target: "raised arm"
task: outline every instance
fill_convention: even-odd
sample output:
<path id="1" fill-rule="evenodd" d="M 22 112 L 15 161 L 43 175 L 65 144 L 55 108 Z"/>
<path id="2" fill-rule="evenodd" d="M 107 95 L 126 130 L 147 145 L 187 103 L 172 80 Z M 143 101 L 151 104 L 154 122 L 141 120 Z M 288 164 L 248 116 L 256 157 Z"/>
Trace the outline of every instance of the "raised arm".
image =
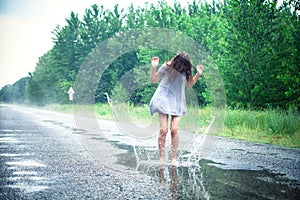
<path id="1" fill-rule="evenodd" d="M 159 59 L 158 57 L 154 57 L 153 59 L 152 57 L 152 64 L 150 77 L 152 85 L 153 84 L 157 83 L 161 78 L 161 74 L 158 72 L 156 72 L 156 69 L 158 65 Z"/>
<path id="2" fill-rule="evenodd" d="M 199 78 L 203 73 L 203 66 L 200 64 L 198 64 L 197 67 L 197 72 L 193 78 L 191 85 L 192 86 L 194 86 Z"/>

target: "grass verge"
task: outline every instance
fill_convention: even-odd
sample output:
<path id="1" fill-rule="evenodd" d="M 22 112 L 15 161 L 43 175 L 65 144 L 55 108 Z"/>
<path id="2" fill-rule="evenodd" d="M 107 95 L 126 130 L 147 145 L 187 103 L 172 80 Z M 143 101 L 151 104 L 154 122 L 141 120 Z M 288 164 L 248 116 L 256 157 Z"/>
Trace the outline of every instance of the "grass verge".
<path id="1" fill-rule="evenodd" d="M 294 148 L 300 148 L 300 116 L 298 112 L 293 110 L 284 111 L 280 110 L 271 110 L 257 111 L 234 109 L 227 109 L 225 119 L 223 132 L 218 134 L 219 136 L 236 139 L 275 145 Z M 180 129 L 192 130 L 201 133 L 209 123 L 211 119 L 212 109 L 208 108 L 204 108 L 202 109 L 192 109 L 188 110 L 188 114 L 183 117 L 180 123 Z M 158 124 L 158 119 L 153 119 L 150 115 L 148 106 L 126 106 L 123 108 L 129 110 L 121 110 L 117 112 L 129 112 L 124 115 L 131 119 L 126 119 L 135 123 L 147 125 L 152 120 L 156 120 Z M 114 120 L 115 117 L 111 107 L 107 104 L 94 104 L 94 110 L 98 118 L 109 120 Z M 72 105 L 69 104 L 65 105 L 48 105 L 44 107 L 47 109 L 67 113 L 72 113 Z M 198 118 L 194 116 L 201 116 Z"/>
<path id="2" fill-rule="evenodd" d="M 247 110 L 235 110 L 227 109 L 226 114 L 224 130 L 221 134 L 221 136 L 229 137 L 229 138 L 246 140 L 250 141 L 277 145 L 295 148 L 300 148 L 300 116 L 297 111 L 289 110 L 290 111 L 274 110 L 255 111 Z"/>

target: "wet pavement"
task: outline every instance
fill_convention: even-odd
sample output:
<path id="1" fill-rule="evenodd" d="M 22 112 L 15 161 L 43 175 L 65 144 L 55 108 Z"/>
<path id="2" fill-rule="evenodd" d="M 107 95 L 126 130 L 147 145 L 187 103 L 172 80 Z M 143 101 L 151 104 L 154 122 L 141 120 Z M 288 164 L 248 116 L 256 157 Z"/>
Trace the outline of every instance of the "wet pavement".
<path id="1" fill-rule="evenodd" d="M 180 148 L 178 166 L 173 166 L 168 163 L 160 166 L 156 161 L 157 155 L 156 141 L 150 139 L 146 142 L 129 136 L 118 129 L 115 123 L 99 119 L 101 133 L 76 127 L 72 115 L 15 106 L 0 105 L 0 172 L 1 176 L 0 189 L 0 199 L 299 199 L 300 193 L 300 169 L 299 156 L 300 150 L 227 139 L 216 137 L 211 137 L 207 144 L 211 145 L 206 154 L 199 157 L 193 157 L 189 151 L 191 148 Z M 183 134 L 180 138 L 184 141 Z M 189 145 L 181 145 L 185 147 Z"/>

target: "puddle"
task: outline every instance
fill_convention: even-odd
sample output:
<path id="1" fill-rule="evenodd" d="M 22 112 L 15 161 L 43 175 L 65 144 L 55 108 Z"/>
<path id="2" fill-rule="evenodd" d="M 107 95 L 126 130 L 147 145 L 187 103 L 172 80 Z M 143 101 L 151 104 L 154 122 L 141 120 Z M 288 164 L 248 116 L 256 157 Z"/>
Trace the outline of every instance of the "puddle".
<path id="1" fill-rule="evenodd" d="M 72 133 L 77 134 L 86 133 L 86 130 L 82 129 L 73 128 Z"/>
<path id="2" fill-rule="evenodd" d="M 102 140 L 112 145 L 117 149 L 123 151 L 116 156 L 117 160 L 113 165 L 130 170 L 139 172 L 150 176 L 171 192 L 174 199 L 296 199 L 300 194 L 300 190 L 299 177 L 295 180 L 287 178 L 285 173 L 273 173 L 264 165 L 263 156 L 258 159 L 262 159 L 262 163 L 250 162 L 243 161 L 240 156 L 248 156 L 247 151 L 240 148 L 233 148 L 233 152 L 246 152 L 245 155 L 238 154 L 238 157 L 233 153 L 226 154 L 215 162 L 208 159 L 187 162 L 190 154 L 185 149 L 178 152 L 182 159 L 176 168 L 168 163 L 162 166 L 157 162 L 158 154 L 157 144 L 145 146 L 139 143 L 140 146 L 134 146 L 132 142 L 127 137 L 125 143 L 123 137 L 116 137 L 111 133 L 109 140 L 99 137 L 93 137 L 94 140 Z M 171 152 L 170 145 L 166 147 L 166 152 Z M 103 162 L 111 162 L 108 160 L 103 160 Z M 257 151 L 253 151 L 256 155 Z"/>
<path id="3" fill-rule="evenodd" d="M 14 188 L 15 189 L 19 189 L 27 193 L 39 192 L 44 190 L 48 189 L 48 186 L 38 185 L 30 185 L 23 183 L 18 183 L 14 185 L 7 185 L 6 187 Z"/>
<path id="4" fill-rule="evenodd" d="M 15 175 L 35 175 L 38 173 L 35 171 L 16 171 L 12 173 Z"/>
<path id="5" fill-rule="evenodd" d="M 43 191 L 43 190 L 48 189 L 49 182 L 48 178 L 39 175 L 39 171 L 38 168 L 41 167 L 45 167 L 47 166 L 39 162 L 32 160 L 24 160 L 20 161 L 16 161 L 6 162 L 6 164 L 10 167 L 6 168 L 13 171 L 12 172 L 10 176 L 5 179 L 8 180 L 8 184 L 4 186 L 8 188 L 18 189 L 26 193 L 31 193 Z M 15 154 L 15 156 L 19 156 L 21 154 Z"/>
<path id="6" fill-rule="evenodd" d="M 15 138 L 11 137 L 1 137 L 0 139 L 0 143 L 20 143 L 20 141 Z"/>
<path id="7" fill-rule="evenodd" d="M 158 157 L 157 153 L 157 149 L 137 148 L 133 146 L 122 144 L 117 142 L 109 141 L 120 149 L 127 150 L 126 153 L 122 153 L 117 156 L 118 160 L 116 164 L 124 166 L 128 169 L 135 170 L 150 176 L 157 180 L 160 184 L 171 192 L 174 199 L 297 199 L 300 195 L 300 187 L 299 182 L 286 178 L 284 174 L 278 174 L 269 172 L 262 167 L 258 167 L 250 164 L 246 165 L 245 163 L 231 160 L 231 164 L 202 159 L 198 162 L 189 162 L 185 161 L 179 162 L 179 165 L 175 167 L 168 163 L 165 165 L 160 165 L 154 156 Z M 144 155 L 144 159 L 141 159 L 141 155 Z"/>
<path id="8" fill-rule="evenodd" d="M 45 167 L 45 165 L 41 163 L 35 161 L 29 160 L 25 161 L 27 160 L 23 161 L 17 161 L 7 162 L 6 164 L 11 166 L 15 166 L 30 167 Z"/>
<path id="9" fill-rule="evenodd" d="M 47 179 L 45 177 L 33 176 L 17 176 L 15 177 L 9 177 L 8 180 L 13 181 L 15 181 L 20 182 L 21 180 L 24 181 L 28 180 L 31 181 L 42 181 Z"/>
<path id="10" fill-rule="evenodd" d="M 34 176 L 32 177 L 27 178 L 30 180 L 37 181 L 41 181 L 46 179 L 44 177 Z"/>
<path id="11" fill-rule="evenodd" d="M 29 154 L 18 154 L 6 153 L 2 153 L 4 154 L 0 154 L 0 156 L 9 157 L 15 157 L 24 156 L 31 155 Z"/>
<path id="12" fill-rule="evenodd" d="M 139 166 L 138 170 L 153 177 L 165 187 L 169 189 L 172 194 L 173 198 L 182 199 L 266 199 L 296 199 L 296 197 L 300 195 L 300 189 L 296 182 L 289 180 L 278 174 L 270 173 L 264 170 L 226 170 L 210 165 L 211 161 L 207 160 L 201 160 L 198 165 L 194 165 L 184 166 L 184 163 L 177 167 L 169 165 L 160 166 L 156 165 L 143 164 Z"/>

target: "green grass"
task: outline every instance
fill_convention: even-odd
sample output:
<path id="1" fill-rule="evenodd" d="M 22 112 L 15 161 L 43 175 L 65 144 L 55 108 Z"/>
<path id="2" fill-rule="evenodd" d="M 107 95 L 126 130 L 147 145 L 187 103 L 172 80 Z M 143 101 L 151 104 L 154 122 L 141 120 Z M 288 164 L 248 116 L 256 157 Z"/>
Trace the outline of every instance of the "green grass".
<path id="1" fill-rule="evenodd" d="M 225 115 L 224 127 L 222 132 L 215 133 L 220 136 L 229 138 L 276 145 L 295 148 L 300 148 L 300 117 L 299 113 L 293 110 L 286 111 L 278 110 L 271 110 L 258 111 L 235 109 L 227 109 Z M 91 108 L 98 118 L 109 120 L 116 120 L 129 121 L 142 126 L 147 126 L 152 123 L 153 124 L 158 125 L 158 119 L 156 114 L 153 116 L 150 115 L 148 105 L 140 106 L 132 106 L 125 104 L 114 106 L 113 110 L 108 104 L 96 104 Z M 215 113 L 212 108 L 207 107 L 205 108 L 188 108 L 188 114 L 181 118 L 180 127 L 178 128 L 202 133 L 211 121 L 212 117 Z M 57 111 L 59 112 L 72 113 L 73 106 L 68 104 L 69 105 L 49 105 L 44 108 Z M 86 106 L 79 106 L 79 110 L 87 110 Z"/>
<path id="2" fill-rule="evenodd" d="M 102 119 L 108 120 L 112 120 L 114 119 L 113 114 L 113 112 L 111 108 L 108 104 L 95 104 L 94 107 L 95 112 L 98 117 Z"/>
<path id="3" fill-rule="evenodd" d="M 281 146 L 291 147 L 296 148 L 300 148 L 300 115 L 296 111 L 288 110 L 290 111 L 272 110 L 259 111 L 241 110 L 227 110 L 226 113 L 225 124 L 225 128 L 221 135 L 226 137 L 264 143 L 273 144 Z"/>

